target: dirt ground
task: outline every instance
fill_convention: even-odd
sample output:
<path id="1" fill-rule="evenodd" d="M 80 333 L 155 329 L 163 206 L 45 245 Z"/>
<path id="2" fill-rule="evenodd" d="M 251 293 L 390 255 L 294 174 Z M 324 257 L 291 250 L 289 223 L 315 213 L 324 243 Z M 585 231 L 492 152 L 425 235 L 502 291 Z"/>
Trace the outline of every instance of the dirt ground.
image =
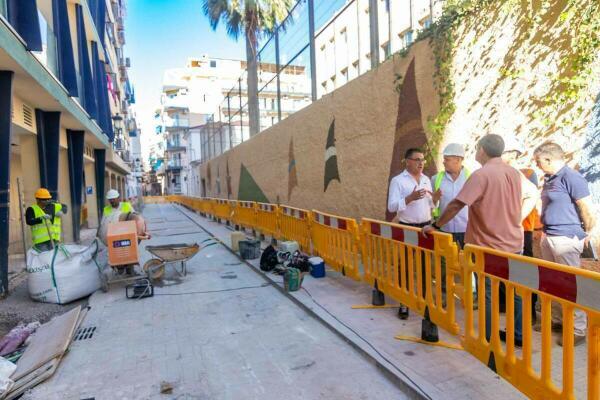
<path id="1" fill-rule="evenodd" d="M 0 300 L 0 338 L 7 333 L 20 322 L 27 323 L 37 321 L 44 323 L 51 319 L 53 316 L 61 314 L 79 305 L 85 306 L 87 303 L 87 297 L 69 304 L 63 305 L 35 302 L 29 298 L 27 283 L 27 274 L 23 272 L 11 279 L 9 286 L 9 295 L 6 299 Z"/>

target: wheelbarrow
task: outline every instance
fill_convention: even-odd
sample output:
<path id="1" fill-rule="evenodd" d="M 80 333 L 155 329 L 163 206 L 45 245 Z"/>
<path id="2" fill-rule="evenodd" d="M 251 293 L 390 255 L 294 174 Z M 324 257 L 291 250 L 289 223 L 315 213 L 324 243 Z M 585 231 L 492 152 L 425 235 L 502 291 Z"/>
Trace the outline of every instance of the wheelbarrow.
<path id="1" fill-rule="evenodd" d="M 155 257 L 149 260 L 144 264 L 143 269 L 150 280 L 158 280 L 162 278 L 165 272 L 167 266 L 171 266 L 174 271 L 180 276 L 187 276 L 187 271 L 186 262 L 196 255 L 201 250 L 201 246 L 197 243 L 189 244 L 181 243 L 175 244 L 145 246 L 145 249 Z M 211 238 L 203 241 L 203 248 L 216 244 Z M 210 241 L 210 243 L 205 243 Z"/>

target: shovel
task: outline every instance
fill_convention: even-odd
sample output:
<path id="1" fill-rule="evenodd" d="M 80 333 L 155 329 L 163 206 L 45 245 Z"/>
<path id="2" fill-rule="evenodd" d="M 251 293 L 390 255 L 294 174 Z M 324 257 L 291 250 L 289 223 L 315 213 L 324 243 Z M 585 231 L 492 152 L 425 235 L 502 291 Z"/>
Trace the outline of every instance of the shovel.
<path id="1" fill-rule="evenodd" d="M 51 241 L 53 251 L 55 248 L 55 243 L 53 238 L 48 224 L 48 220 L 46 219 L 44 219 L 44 223 Z"/>

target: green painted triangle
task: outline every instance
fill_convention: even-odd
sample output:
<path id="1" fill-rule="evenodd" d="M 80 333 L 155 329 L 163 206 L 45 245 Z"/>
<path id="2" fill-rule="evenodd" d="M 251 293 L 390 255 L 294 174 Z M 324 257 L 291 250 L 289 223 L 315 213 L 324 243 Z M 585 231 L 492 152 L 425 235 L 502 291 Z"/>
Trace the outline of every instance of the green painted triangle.
<path id="1" fill-rule="evenodd" d="M 269 201 L 263 192 L 247 169 L 243 164 L 241 164 L 239 185 L 238 194 L 238 200 L 243 201 L 254 201 L 258 202 L 269 203 Z"/>

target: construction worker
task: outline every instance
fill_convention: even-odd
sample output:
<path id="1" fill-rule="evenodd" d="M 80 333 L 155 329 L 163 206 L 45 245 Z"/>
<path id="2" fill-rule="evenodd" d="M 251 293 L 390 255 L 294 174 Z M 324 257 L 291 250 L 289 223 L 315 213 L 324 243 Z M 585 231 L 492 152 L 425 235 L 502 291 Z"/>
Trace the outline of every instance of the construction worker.
<path id="1" fill-rule="evenodd" d="M 524 233 L 524 242 L 522 254 L 529 257 L 533 257 L 533 241 L 534 231 L 541 228 L 539 213 L 535 207 L 528 216 L 523 220 L 522 225 Z M 518 169 L 517 165 L 517 160 L 525 153 L 525 149 L 521 142 L 516 137 L 512 136 L 505 141 L 505 148 L 502 157 L 503 161 L 509 165 Z M 538 189 L 538 177 L 534 170 L 530 168 L 523 168 L 518 170 Z M 534 292 L 532 295 L 532 320 L 534 324 L 537 322 L 537 314 L 535 310 L 537 296 Z M 500 306 L 501 312 L 505 307 L 505 300 L 504 285 L 500 284 Z"/>
<path id="2" fill-rule="evenodd" d="M 108 200 L 109 204 L 104 207 L 103 212 L 104 217 L 108 217 L 112 215 L 113 212 L 124 213 L 129 213 L 134 211 L 134 210 L 130 202 L 124 201 L 120 201 L 120 195 L 118 191 L 114 189 L 110 189 L 107 193 L 106 198 Z"/>
<path id="3" fill-rule="evenodd" d="M 31 228 L 32 243 L 35 248 L 41 251 L 47 251 L 52 249 L 54 244 L 61 242 L 61 217 L 65 215 L 67 211 L 67 205 L 52 201 L 51 193 L 46 188 L 40 188 L 35 192 L 36 204 L 27 208 L 25 215 L 26 222 Z"/>

